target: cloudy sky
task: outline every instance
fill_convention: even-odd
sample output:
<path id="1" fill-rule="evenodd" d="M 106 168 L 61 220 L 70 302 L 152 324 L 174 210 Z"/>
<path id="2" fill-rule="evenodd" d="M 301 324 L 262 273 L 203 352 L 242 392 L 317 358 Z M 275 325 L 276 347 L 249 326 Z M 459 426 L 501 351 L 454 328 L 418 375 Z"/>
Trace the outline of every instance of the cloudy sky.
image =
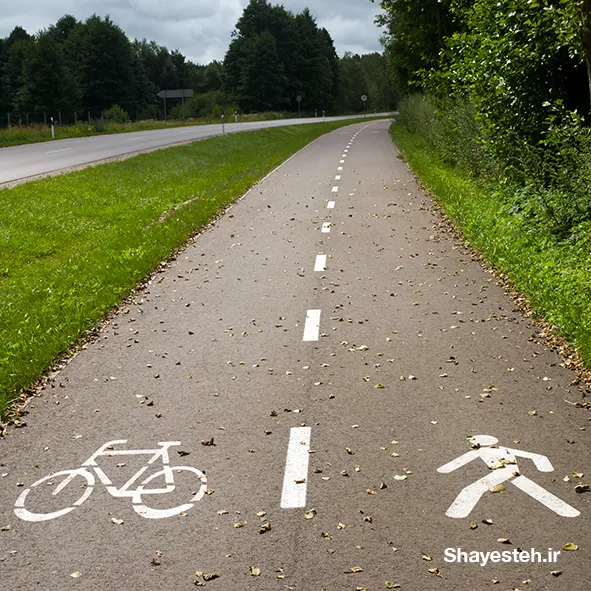
<path id="1" fill-rule="evenodd" d="M 230 35 L 249 0 L 18 0 L 14 1 L 4 0 L 0 16 L 0 37 L 6 37 L 15 26 L 20 25 L 32 34 L 54 23 L 65 14 L 72 14 L 81 21 L 94 13 L 103 16 L 107 14 L 131 37 L 152 39 L 171 49 L 178 49 L 194 62 L 204 64 L 216 59 L 222 60 L 230 41 Z M 320 25 L 329 31 L 341 56 L 346 50 L 361 54 L 382 50 L 379 43 L 380 31 L 373 22 L 379 11 L 379 5 L 368 0 L 272 0 L 272 4 L 283 4 L 289 11 L 298 12 L 308 6 Z"/>

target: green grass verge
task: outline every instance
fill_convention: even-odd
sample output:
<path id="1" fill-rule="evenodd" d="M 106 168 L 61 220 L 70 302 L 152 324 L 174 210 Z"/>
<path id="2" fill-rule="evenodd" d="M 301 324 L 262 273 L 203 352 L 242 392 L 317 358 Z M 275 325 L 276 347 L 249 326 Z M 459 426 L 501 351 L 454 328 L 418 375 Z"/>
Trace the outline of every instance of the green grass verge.
<path id="1" fill-rule="evenodd" d="M 587 367 L 591 366 L 591 222 L 581 224 L 568 240 L 561 241 L 535 232 L 522 218 L 511 213 L 510 204 L 506 204 L 495 195 L 493 187 L 473 179 L 444 163 L 424 140 L 408 132 L 395 122 L 391 129 L 393 139 L 420 180 L 440 202 L 451 219 L 462 231 L 467 240 L 483 253 L 488 262 L 506 274 L 521 293 L 528 298 L 535 312 L 556 328 L 557 332 L 578 348 Z"/>
<path id="2" fill-rule="evenodd" d="M 35 380 L 110 309 L 117 304 L 193 233 L 241 195 L 259 179 L 298 150 L 322 134 L 356 121 L 344 121 L 276 128 L 218 137 L 48 179 L 33 182 L 0 191 L 0 417 L 5 417 L 11 401 Z"/>

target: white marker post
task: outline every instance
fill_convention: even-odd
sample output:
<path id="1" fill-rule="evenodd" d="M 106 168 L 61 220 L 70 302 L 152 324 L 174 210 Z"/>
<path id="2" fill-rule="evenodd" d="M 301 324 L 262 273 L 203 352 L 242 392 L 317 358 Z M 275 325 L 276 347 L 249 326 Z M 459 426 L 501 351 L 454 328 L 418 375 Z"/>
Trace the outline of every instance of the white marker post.
<path id="1" fill-rule="evenodd" d="M 51 123 L 51 127 L 52 139 L 55 139 L 54 123 L 54 119 L 52 116 L 50 119 Z"/>
<path id="2" fill-rule="evenodd" d="M 288 509 L 305 507 L 306 502 L 309 455 L 311 435 L 311 427 L 299 427 L 291 429 L 287 455 L 282 495 L 281 500 L 281 508 Z"/>

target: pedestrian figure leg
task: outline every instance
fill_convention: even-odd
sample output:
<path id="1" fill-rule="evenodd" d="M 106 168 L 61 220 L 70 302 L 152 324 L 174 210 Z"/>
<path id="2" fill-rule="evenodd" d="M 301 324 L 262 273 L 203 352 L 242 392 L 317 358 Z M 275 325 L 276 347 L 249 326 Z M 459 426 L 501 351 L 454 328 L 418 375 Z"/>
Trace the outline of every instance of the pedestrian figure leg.
<path id="1" fill-rule="evenodd" d="M 576 517 L 580 515 L 580 512 L 546 490 L 525 476 L 519 476 L 511 482 L 517 487 L 559 515 L 566 517 Z"/>
<path id="2" fill-rule="evenodd" d="M 490 488 L 510 480 L 514 475 L 514 468 L 507 467 L 494 471 L 485 477 L 480 479 L 472 484 L 467 486 L 462 490 L 446 512 L 446 516 L 454 518 L 464 518 L 468 516 L 480 499 Z"/>

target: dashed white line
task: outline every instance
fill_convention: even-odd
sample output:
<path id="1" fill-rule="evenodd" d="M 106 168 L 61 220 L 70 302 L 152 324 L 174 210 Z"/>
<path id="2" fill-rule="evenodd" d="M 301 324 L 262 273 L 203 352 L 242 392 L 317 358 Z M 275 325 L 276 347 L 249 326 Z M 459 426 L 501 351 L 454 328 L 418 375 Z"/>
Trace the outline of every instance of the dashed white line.
<path id="1" fill-rule="evenodd" d="M 337 175 L 336 177 L 335 175 L 335 180 L 338 181 L 340 181 L 342 177 L 340 176 L 342 175 Z"/>
<path id="2" fill-rule="evenodd" d="M 314 271 L 317 272 L 321 272 L 326 270 L 327 255 L 317 255 L 315 263 L 315 266 Z"/>
<path id="3" fill-rule="evenodd" d="M 327 222 L 325 223 L 323 223 L 322 229 L 322 233 L 330 233 L 331 229 L 331 223 Z"/>
<path id="4" fill-rule="evenodd" d="M 339 189 L 339 187 L 337 186 L 333 186 L 332 188 L 332 192 L 335 193 L 337 193 Z"/>
<path id="5" fill-rule="evenodd" d="M 60 149 L 46 152 L 46 154 L 53 154 L 62 152 L 71 151 L 72 149 L 73 148 L 68 148 L 66 149 Z"/>
<path id="6" fill-rule="evenodd" d="M 290 438 L 288 446 L 284 479 L 281 501 L 281 508 L 288 509 L 305 507 L 306 501 L 309 458 L 311 431 L 311 427 L 298 427 L 290 429 Z"/>
<path id="7" fill-rule="evenodd" d="M 303 341 L 306 342 L 318 341 L 319 337 L 320 322 L 321 310 L 308 310 L 307 313 L 304 331 Z"/>
<path id="8" fill-rule="evenodd" d="M 345 160 L 341 160 L 340 163 L 343 164 L 345 163 Z"/>
<path id="9" fill-rule="evenodd" d="M 341 166 L 339 166 L 338 169 L 338 171 L 343 171 L 343 167 Z"/>
<path id="10" fill-rule="evenodd" d="M 334 201 L 329 201 L 327 205 L 327 208 L 330 209 L 334 209 L 336 204 L 336 202 Z"/>

